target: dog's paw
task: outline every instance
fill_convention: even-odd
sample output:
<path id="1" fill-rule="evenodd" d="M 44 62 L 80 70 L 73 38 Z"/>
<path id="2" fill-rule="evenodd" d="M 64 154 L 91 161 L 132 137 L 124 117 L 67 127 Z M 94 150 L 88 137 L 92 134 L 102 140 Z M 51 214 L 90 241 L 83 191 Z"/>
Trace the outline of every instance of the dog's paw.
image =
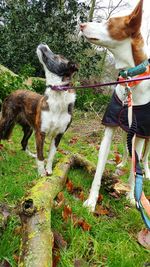
<path id="1" fill-rule="evenodd" d="M 127 200 L 128 200 L 133 207 L 134 205 L 135 207 L 136 203 L 134 196 L 134 193 L 132 192 L 128 192 L 126 195 Z"/>
<path id="2" fill-rule="evenodd" d="M 46 168 L 46 175 L 48 176 L 52 175 L 52 169 L 50 169 L 50 170 Z"/>
<path id="3" fill-rule="evenodd" d="M 91 200 L 90 198 L 86 200 L 83 204 L 84 207 L 87 207 L 90 212 L 94 212 L 95 210 L 96 203 L 92 198 Z"/>
<path id="4" fill-rule="evenodd" d="M 39 176 L 43 177 L 46 176 L 46 171 L 44 167 L 44 161 L 37 160 L 37 162 L 38 172 Z"/>

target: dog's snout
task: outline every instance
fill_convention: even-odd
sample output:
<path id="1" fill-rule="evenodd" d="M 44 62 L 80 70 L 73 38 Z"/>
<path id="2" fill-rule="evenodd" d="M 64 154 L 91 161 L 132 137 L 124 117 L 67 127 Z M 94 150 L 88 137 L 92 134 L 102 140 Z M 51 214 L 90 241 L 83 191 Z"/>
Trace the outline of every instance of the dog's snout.
<path id="1" fill-rule="evenodd" d="M 86 23 L 82 23 L 81 25 L 80 23 L 80 30 L 83 31 L 85 29 L 86 25 Z"/>

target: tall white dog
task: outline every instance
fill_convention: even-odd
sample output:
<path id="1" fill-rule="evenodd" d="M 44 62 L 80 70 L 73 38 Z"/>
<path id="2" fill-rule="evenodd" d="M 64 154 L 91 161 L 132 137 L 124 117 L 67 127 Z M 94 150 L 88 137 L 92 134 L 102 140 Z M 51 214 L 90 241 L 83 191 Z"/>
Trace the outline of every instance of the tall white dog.
<path id="1" fill-rule="evenodd" d="M 113 55 L 115 59 L 116 69 L 121 70 L 125 70 L 137 66 L 149 58 L 145 49 L 144 41 L 140 30 L 142 19 L 142 14 L 143 0 L 140 0 L 138 4 L 131 14 L 123 17 L 112 17 L 107 21 L 100 23 L 93 22 L 83 23 L 80 26 L 83 36 L 90 42 L 99 46 L 106 47 Z M 89 198 L 83 203 L 92 211 L 94 211 L 98 196 L 101 183 L 101 180 L 107 159 L 109 153 L 113 135 L 116 129 L 116 126 L 121 126 L 121 122 L 117 122 L 118 119 L 115 114 L 115 110 L 113 110 L 113 116 L 108 108 L 103 119 L 103 124 L 106 126 L 103 139 L 100 146 L 97 168 L 90 192 Z M 137 115 L 137 124 L 143 123 L 141 122 L 148 119 L 148 114 L 150 111 L 150 80 L 145 80 L 133 86 L 132 91 L 134 108 L 140 110 L 140 119 Z M 141 158 L 144 141 L 145 139 L 150 137 L 150 118 L 142 127 L 146 129 L 146 134 L 137 133 L 136 142 L 136 148 L 139 158 Z M 116 104 L 121 106 L 125 98 L 126 93 L 124 85 L 117 85 L 110 105 L 114 107 Z M 134 175 L 132 169 L 129 178 L 130 190 L 128 197 L 132 202 L 134 198 Z M 150 179 L 150 172 L 148 166 L 148 152 L 149 148 L 147 147 L 145 151 L 144 159 L 145 165 L 145 176 Z M 148 65 L 148 69 L 145 75 L 150 74 Z"/>

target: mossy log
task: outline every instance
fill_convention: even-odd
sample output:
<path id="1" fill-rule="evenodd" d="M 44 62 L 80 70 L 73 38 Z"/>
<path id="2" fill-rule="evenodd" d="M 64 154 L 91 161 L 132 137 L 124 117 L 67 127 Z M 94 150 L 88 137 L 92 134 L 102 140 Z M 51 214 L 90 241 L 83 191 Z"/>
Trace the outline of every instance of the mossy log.
<path id="1" fill-rule="evenodd" d="M 70 168 L 74 166 L 81 166 L 86 169 L 88 173 L 92 174 L 95 172 L 96 166 L 82 156 L 78 154 L 68 154 L 56 165 L 53 171 L 53 175 L 49 177 L 41 178 L 31 189 L 22 201 L 19 208 L 19 212 L 22 224 L 22 235 L 20 253 L 18 267 L 52 267 L 52 255 L 53 239 L 53 235 L 51 231 L 51 210 L 53 206 L 53 200 L 61 190 L 62 190 L 67 178 L 67 174 Z"/>

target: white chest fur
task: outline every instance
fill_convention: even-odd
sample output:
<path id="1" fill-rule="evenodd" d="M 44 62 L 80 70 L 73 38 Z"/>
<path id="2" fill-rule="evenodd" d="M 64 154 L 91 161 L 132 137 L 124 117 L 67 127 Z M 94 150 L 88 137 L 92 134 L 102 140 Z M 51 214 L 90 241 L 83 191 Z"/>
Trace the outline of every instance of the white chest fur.
<path id="1" fill-rule="evenodd" d="M 69 93 L 68 91 L 60 92 L 55 92 L 48 88 L 46 91 L 46 95 L 48 96 L 47 102 L 49 107 L 49 110 L 47 111 L 42 111 L 41 114 L 41 131 L 52 136 L 56 136 L 57 134 L 62 133 L 65 131 L 71 119 L 71 115 L 68 112 L 68 108 L 69 104 L 74 104 L 75 100 L 75 94 L 73 93 Z"/>

